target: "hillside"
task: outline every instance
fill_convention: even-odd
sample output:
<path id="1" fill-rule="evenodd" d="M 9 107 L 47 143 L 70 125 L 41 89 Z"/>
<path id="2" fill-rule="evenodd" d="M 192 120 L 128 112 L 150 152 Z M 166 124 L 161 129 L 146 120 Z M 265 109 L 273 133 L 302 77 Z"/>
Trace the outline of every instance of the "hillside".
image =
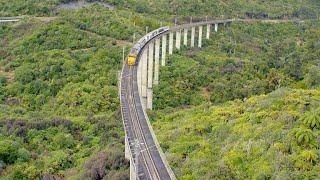
<path id="1" fill-rule="evenodd" d="M 268 93 L 280 87 L 290 87 L 307 89 L 316 87 L 320 85 L 320 68 L 319 64 L 320 50 L 319 38 L 320 34 L 320 25 L 318 21 L 317 22 L 273 24 L 255 22 L 251 23 L 234 23 L 226 27 L 220 27 L 219 33 L 213 33 L 210 39 L 204 42 L 204 46 L 201 50 L 197 48 L 189 49 L 185 48 L 169 57 L 166 68 L 162 66 L 159 86 L 154 88 L 154 105 L 155 109 L 173 108 L 181 106 L 198 105 L 207 102 L 217 104 L 236 99 L 244 99 L 254 95 Z"/>
<path id="2" fill-rule="evenodd" d="M 317 18 L 319 14 L 320 2 L 316 0 L 309 0 L 305 1 L 295 0 L 259 1 L 261 0 L 244 0 L 230 1 L 232 0 L 218 1 L 205 0 L 199 1 L 195 0 L 183 1 L 177 1 L 165 0 L 159 1 L 151 0 L 133 0 L 129 1 L 107 0 L 105 1 L 109 3 L 117 6 L 121 8 L 124 7 L 132 9 L 138 12 L 158 16 L 162 16 L 171 18 L 175 17 L 181 20 L 189 21 L 189 19 L 184 19 L 184 17 L 192 16 L 196 19 L 202 17 L 209 16 L 219 18 L 234 17 L 238 16 L 243 18 L 247 17 L 254 18 L 304 18 L 308 19 L 313 18 Z"/>
<path id="3" fill-rule="evenodd" d="M 164 150 L 169 161 L 177 176 L 182 179 L 272 179 L 276 178 L 283 179 L 318 179 L 320 167 L 319 150 L 320 108 L 320 89 L 310 90 L 299 90 L 282 88 L 266 95 L 255 96 L 243 101 L 239 100 L 231 101 L 219 106 L 213 106 L 206 104 L 192 108 L 178 110 L 174 109 L 159 111 L 152 115 L 153 125 L 161 145 Z"/>
<path id="4" fill-rule="evenodd" d="M 319 178 L 319 143 L 320 61 L 320 27 L 319 18 L 320 0 L 292 0 L 262 1 L 256 0 L 216 1 L 122 0 L 81 1 L 80 6 L 72 0 L 0 0 L 0 16 L 23 16 L 20 22 L 11 24 L 0 24 L 0 179 L 129 179 L 129 161 L 124 158 L 124 134 L 118 94 L 118 75 L 122 66 L 122 49 L 127 54 L 134 41 L 143 36 L 147 26 L 149 31 L 165 25 L 172 25 L 177 17 L 178 24 L 189 23 L 191 15 L 194 21 L 218 18 L 290 19 L 303 18 L 305 23 L 266 24 L 257 22 L 245 23 L 235 23 L 230 26 L 220 27 L 218 33 L 211 33 L 211 40 L 204 40 L 202 49 L 185 47 L 168 58 L 167 66 L 161 69 L 160 84 L 154 88 L 154 110 L 148 112 L 157 136 L 178 179 L 239 179 L 256 178 L 266 179 L 275 177 L 284 178 Z"/>
<path id="5" fill-rule="evenodd" d="M 98 2 L 106 7 L 115 7 L 119 9 L 127 10 L 145 14 L 152 17 L 170 20 L 177 18 L 181 21 L 190 21 L 185 17 L 193 16 L 195 20 L 206 16 L 218 18 L 234 17 L 249 18 L 292 18 L 315 19 L 319 16 L 320 2 L 316 0 L 308 0 L 304 1 L 298 0 L 285 0 L 269 1 L 251 0 L 249 1 L 245 0 L 229 1 L 231 0 L 219 1 L 204 0 L 200 1 L 193 0 L 185 1 L 176 1 L 164 0 L 160 1 L 152 0 L 132 0 L 128 1 L 122 0 L 83 0 L 92 3 Z M 0 16 L 36 15 L 39 16 L 50 16 L 58 14 L 62 3 L 73 3 L 75 0 L 44 0 L 40 1 L 26 0 L 14 0 L 8 1 L 4 0 L 0 0 Z"/>
<path id="6" fill-rule="evenodd" d="M 141 19 L 140 23 L 134 27 L 131 19 L 127 18 L 127 13 L 123 11 L 114 12 L 99 5 L 94 5 L 87 8 L 71 11 L 62 11 L 59 16 L 49 21 L 43 21 L 36 18 L 26 18 L 17 24 L 1 25 L 0 30 L 1 45 L 0 56 L 0 153 L 0 175 L 5 179 L 77 178 L 84 179 L 93 178 L 128 179 L 129 171 L 129 162 L 124 159 L 124 135 L 118 97 L 118 73 L 121 67 L 123 45 L 131 46 L 132 32 L 143 32 L 144 26 L 138 27 L 149 20 L 143 16 L 137 15 L 131 18 Z"/>
<path id="7" fill-rule="evenodd" d="M 319 170 L 319 122 L 320 118 L 319 103 L 320 72 L 319 65 L 320 50 L 319 45 L 320 27 L 318 21 L 309 21 L 305 23 L 268 24 L 256 22 L 248 23 L 234 23 L 230 26 L 221 27 L 219 33 L 213 33 L 210 39 L 205 41 L 203 49 L 193 48 L 185 48 L 169 57 L 166 67 L 162 67 L 159 86 L 154 88 L 154 106 L 156 110 L 148 112 L 157 136 L 171 166 L 179 179 L 271 179 L 275 178 L 286 179 L 317 179 Z"/>

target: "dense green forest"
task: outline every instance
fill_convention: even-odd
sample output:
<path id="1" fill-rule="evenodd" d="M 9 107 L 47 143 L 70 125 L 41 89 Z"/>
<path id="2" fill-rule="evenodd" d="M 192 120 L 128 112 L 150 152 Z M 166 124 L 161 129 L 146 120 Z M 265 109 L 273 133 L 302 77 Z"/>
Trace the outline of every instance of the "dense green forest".
<path id="1" fill-rule="evenodd" d="M 123 45 L 128 52 L 132 42 L 144 34 L 146 25 L 150 30 L 166 24 L 171 25 L 176 17 L 179 23 L 188 22 L 191 15 L 195 21 L 203 20 L 205 16 L 212 18 L 265 18 L 284 19 L 298 18 L 305 19 L 305 23 L 268 24 L 260 23 L 237 23 L 224 27 L 220 27 L 220 32 L 211 34 L 212 39 L 204 41 L 204 49 L 191 49 L 185 48 L 169 57 L 167 65 L 161 69 L 160 85 L 154 88 L 154 102 L 155 110 L 149 112 L 150 118 L 169 161 L 178 179 L 245 179 L 249 178 L 264 179 L 274 178 L 317 179 L 319 170 L 319 149 L 320 53 L 320 24 L 318 19 L 320 12 L 320 1 L 314 0 L 243 1 L 184 1 L 110 0 L 92 1 L 83 8 L 61 9 L 60 4 L 74 2 L 71 0 L 0 0 L 0 16 L 17 16 L 26 15 L 20 22 L 13 24 L 0 24 L 0 179 L 129 179 L 129 163 L 124 157 L 124 137 L 118 97 L 118 76 L 121 66 Z M 105 7 L 103 3 L 114 8 Z"/>
<path id="2" fill-rule="evenodd" d="M 197 105 L 207 101 L 216 104 L 235 99 L 244 99 L 253 95 L 268 93 L 282 86 L 297 88 L 313 88 L 320 85 L 320 68 L 319 64 L 320 50 L 320 23 L 316 21 L 314 22 L 277 24 L 257 23 L 233 23 L 231 26 L 221 27 L 221 31 L 212 34 L 212 37 L 204 42 L 204 48 L 200 49 L 195 48 L 189 50 L 185 48 L 169 58 L 166 67 L 161 68 L 161 76 L 159 86 L 154 88 L 155 94 L 155 98 L 154 105 L 156 109 L 161 109 L 169 107 L 177 107 L 183 105 Z M 172 97 L 169 99 L 165 97 Z"/>
<path id="3" fill-rule="evenodd" d="M 204 42 L 204 48 L 185 48 L 168 58 L 167 66 L 161 68 L 160 84 L 154 88 L 154 106 L 157 111 L 149 111 L 158 138 L 171 166 L 178 177 L 182 179 L 271 179 L 275 178 L 286 179 L 319 179 L 320 161 L 319 141 L 320 135 L 320 58 L 320 25 L 318 21 L 309 21 L 304 23 L 295 23 L 273 24 L 257 22 L 253 23 L 234 23 L 221 29 L 218 33 L 213 33 L 211 39 Z"/>
<path id="4" fill-rule="evenodd" d="M 158 112 L 152 116 L 155 121 L 153 125 L 158 138 L 170 164 L 177 176 L 182 179 L 306 179 L 319 179 L 320 163 L 319 157 L 320 101 L 320 89 L 308 90 L 297 90 L 285 88 L 280 88 L 269 94 L 252 97 L 243 101 L 239 100 L 231 101 L 219 106 L 213 106 L 206 104 L 183 110 L 169 109 Z"/>
<path id="5" fill-rule="evenodd" d="M 160 1 L 152 0 L 84 0 L 87 2 L 93 3 L 97 2 L 106 3 L 117 8 L 145 14 L 152 17 L 161 18 L 168 20 L 174 17 L 185 21 L 184 17 L 193 16 L 197 19 L 206 16 L 218 18 L 234 17 L 251 18 L 294 18 L 315 19 L 319 16 L 320 2 L 317 0 L 308 0 L 304 1 L 298 0 L 288 0 L 266 1 L 256 0 L 218 1 L 204 0 L 200 1 L 196 0 L 162 0 Z M 42 16 L 55 15 L 59 13 L 57 5 L 72 2 L 75 0 L 44 0 L 40 1 L 36 0 L 14 0 L 10 1 L 4 0 L 0 0 L 0 16 L 34 15 Z"/>
<path id="6" fill-rule="evenodd" d="M 174 1 L 170 0 L 153 1 L 147 0 L 105 0 L 105 1 L 120 7 L 127 7 L 133 9 L 138 12 L 157 16 L 160 14 L 167 17 L 176 17 L 183 21 L 183 17 L 190 16 L 194 16 L 195 19 L 207 16 L 218 18 L 236 17 L 236 16 L 244 18 L 246 17 L 255 18 L 294 18 L 316 18 L 319 14 L 320 2 L 316 0 L 309 0 L 305 1 L 295 0 L 279 0 L 275 1 L 247 0 L 226 1 L 198 0 L 179 0 Z"/>
<path id="7" fill-rule="evenodd" d="M 121 67 L 122 55 L 122 46 L 131 47 L 133 31 L 139 35 L 143 31 L 146 22 L 152 28 L 151 20 L 139 15 L 131 16 L 140 21 L 134 26 L 132 20 L 125 11 L 114 12 L 98 5 L 94 5 L 87 8 L 71 11 L 61 11 L 59 16 L 48 22 L 33 18 L 26 18 L 17 24 L 1 25 L 0 76 L 0 174 L 5 179 L 22 179 L 63 178 L 94 179 L 128 179 L 129 169 L 129 163 L 124 157 L 124 137 L 118 97 L 118 74 Z"/>
<path id="8" fill-rule="evenodd" d="M 320 25 L 318 21 L 309 21 L 304 23 L 283 23 L 279 24 L 261 23 L 234 23 L 229 26 L 221 27 L 221 31 L 212 34 L 212 37 L 204 42 L 204 48 L 185 48 L 168 58 L 167 66 L 161 68 L 160 84 L 154 88 L 154 106 L 157 110 L 149 112 L 159 141 L 167 156 L 169 162 L 177 176 L 182 179 L 268 179 L 273 178 L 288 179 L 318 179 L 320 167 L 319 135 L 320 111 L 319 107 L 320 99 Z"/>

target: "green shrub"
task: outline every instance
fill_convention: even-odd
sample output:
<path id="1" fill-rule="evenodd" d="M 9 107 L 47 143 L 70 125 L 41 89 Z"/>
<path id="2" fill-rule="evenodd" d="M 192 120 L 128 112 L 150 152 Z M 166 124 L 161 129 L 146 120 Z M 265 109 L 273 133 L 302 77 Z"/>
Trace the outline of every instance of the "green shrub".
<path id="1" fill-rule="evenodd" d="M 318 87 L 320 84 L 320 67 L 318 66 L 313 66 L 309 71 L 307 75 L 306 76 L 305 80 L 307 85 L 309 86 L 307 87 L 313 88 Z"/>
<path id="2" fill-rule="evenodd" d="M 311 110 L 311 111 L 304 114 L 301 119 L 305 125 L 313 129 L 320 129 L 320 108 L 316 108 L 318 109 Z"/>
<path id="3" fill-rule="evenodd" d="M 4 76 L 0 76 L 0 87 L 3 86 L 5 86 L 7 83 L 7 78 Z"/>
<path id="4" fill-rule="evenodd" d="M 0 140 L 0 157 L 1 161 L 2 161 L 6 164 L 11 164 L 15 163 L 15 161 L 19 158 L 19 154 L 18 152 L 20 145 L 18 142 L 10 140 Z"/>
<path id="5" fill-rule="evenodd" d="M 307 146 L 316 146 L 315 137 L 316 139 L 316 137 L 313 131 L 307 128 L 303 127 L 298 127 L 300 128 L 297 128 L 293 130 L 294 134 L 294 138 L 295 137 L 297 142 L 302 145 Z"/>

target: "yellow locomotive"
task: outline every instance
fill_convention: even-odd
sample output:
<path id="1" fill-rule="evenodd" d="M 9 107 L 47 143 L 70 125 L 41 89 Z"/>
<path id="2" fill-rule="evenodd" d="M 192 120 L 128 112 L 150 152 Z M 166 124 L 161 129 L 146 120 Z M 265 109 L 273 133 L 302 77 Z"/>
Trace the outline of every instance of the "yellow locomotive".
<path id="1" fill-rule="evenodd" d="M 145 46 L 148 41 L 162 33 L 169 31 L 169 27 L 163 27 L 158 29 L 157 29 L 149 33 L 140 39 L 134 46 L 131 50 L 128 56 L 127 61 L 128 65 L 131 66 L 135 65 L 136 64 L 136 60 L 138 55 L 139 54 L 141 49 Z"/>
<path id="2" fill-rule="evenodd" d="M 139 52 L 142 46 L 141 46 L 139 42 L 138 43 L 134 45 L 134 46 L 131 50 L 127 58 L 127 62 L 129 66 L 132 66 L 136 64 L 136 60 Z"/>
<path id="3" fill-rule="evenodd" d="M 131 65 L 135 65 L 136 60 L 137 56 L 136 54 L 129 54 L 128 59 L 128 65 L 133 66 Z"/>

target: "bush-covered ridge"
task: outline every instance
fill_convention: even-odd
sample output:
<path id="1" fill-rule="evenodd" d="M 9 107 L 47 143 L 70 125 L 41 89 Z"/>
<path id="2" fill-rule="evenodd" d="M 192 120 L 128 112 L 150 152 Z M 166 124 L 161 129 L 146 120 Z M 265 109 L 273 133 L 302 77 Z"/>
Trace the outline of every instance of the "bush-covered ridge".
<path id="1" fill-rule="evenodd" d="M 309 0 L 305 1 L 295 0 L 279 0 L 275 1 L 243 0 L 213 1 L 209 0 L 199 1 L 192 0 L 188 1 L 172 1 L 166 0 L 162 1 L 148 0 L 132 0 L 128 1 L 120 0 L 85 0 L 90 3 L 99 2 L 107 3 L 111 6 L 114 5 L 120 9 L 123 9 L 146 14 L 155 18 L 165 18 L 165 19 L 177 17 L 183 19 L 188 16 L 201 17 L 210 16 L 219 18 L 226 17 L 258 18 L 292 18 L 315 19 L 319 16 L 320 1 L 315 0 Z M 59 5 L 66 3 L 74 2 L 74 0 L 44 0 L 40 1 L 26 0 L 14 0 L 8 1 L 4 0 L 0 0 L 0 17 L 3 16 L 31 15 L 44 16 L 59 14 Z"/>
<path id="2" fill-rule="evenodd" d="M 36 19 L 27 18 L 16 24 L 0 26 L 1 47 L 0 54 L 0 150 L 0 173 L 1 179 L 48 179 L 52 178 L 91 179 L 129 179 L 129 164 L 124 158 L 124 136 L 119 107 L 117 80 L 117 76 L 121 66 L 122 44 L 130 46 L 131 31 L 142 32 L 140 24 L 150 21 L 142 16 L 135 16 L 140 22 L 135 28 L 126 28 L 134 23 L 122 12 L 115 13 L 98 6 L 93 6 L 74 11 L 66 11 L 60 16 L 48 22 L 43 22 Z M 101 14 L 100 18 L 94 18 L 97 14 Z M 91 29 L 87 27 L 95 27 Z"/>
<path id="3" fill-rule="evenodd" d="M 319 107 L 320 99 L 320 74 L 319 21 L 310 22 L 300 23 L 273 24 L 257 23 L 234 23 L 229 27 L 220 27 L 219 33 L 213 33 L 210 40 L 204 40 L 204 47 L 200 50 L 196 48 L 185 48 L 168 58 L 167 67 L 162 67 L 159 85 L 154 88 L 154 103 L 156 110 L 149 113 L 158 138 L 163 149 L 178 178 L 185 179 L 268 179 L 273 178 L 288 179 L 318 179 L 320 167 L 319 150 L 319 129 L 320 111 Z"/>
<path id="4" fill-rule="evenodd" d="M 6 179 L 35 179 L 58 178 L 63 177 L 68 178 L 73 177 L 81 178 L 110 177 L 118 173 L 117 178 L 123 178 L 127 177 L 129 163 L 124 158 L 122 150 L 119 153 L 119 148 L 123 148 L 122 142 L 123 140 L 121 131 L 122 127 L 121 123 L 118 123 L 120 114 L 117 112 L 115 117 L 105 117 L 107 116 L 81 118 L 71 120 L 59 118 L 47 119 L 2 119 L 0 123 L 0 154 L 1 164 L 0 174 Z M 3 168 L 9 168 L 5 172 Z M 101 147 L 107 147 L 106 149 Z"/>
<path id="5" fill-rule="evenodd" d="M 133 12 L 120 10 L 112 11 L 97 4 L 75 10 L 60 10 L 56 17 L 45 21 L 38 18 L 27 17 L 15 24 L 0 25 L 0 136 L 0 158 L 0 177 L 6 179 L 48 179 L 52 178 L 91 179 L 129 179 L 128 163 L 124 158 L 124 135 L 119 108 L 117 78 L 122 64 L 122 46 L 126 46 L 127 51 L 131 45 L 133 31 L 138 39 L 144 32 L 146 26 L 153 30 L 160 25 L 158 21 Z M 25 4 L 11 1 L 5 5 L 16 4 L 7 10 L 13 10 L 17 6 Z M 31 6 L 36 6 L 44 2 L 36 2 L 31 5 L 29 1 L 24 5 Z M 36 11 L 34 15 L 43 15 Z"/>
<path id="6" fill-rule="evenodd" d="M 12 26 L 2 26 L 1 41 L 3 45 L 3 49 L 1 49 L 1 89 L 0 100 L 6 104 L 12 105 L 16 104 L 29 110 L 47 110 L 55 112 L 62 115 L 69 114 L 64 111 L 71 107 L 75 106 L 78 112 L 71 112 L 80 115 L 86 115 L 91 113 L 104 112 L 110 110 L 114 111 L 118 107 L 117 90 L 117 75 L 120 68 L 122 50 L 119 45 L 131 46 L 131 32 L 142 32 L 141 29 L 144 29 L 144 24 L 151 21 L 139 15 L 127 18 L 127 14 L 124 12 L 115 13 L 104 9 L 99 6 L 94 6 L 75 11 L 66 12 L 52 22 L 46 23 L 39 22 L 35 20 L 27 20 Z M 131 18 L 135 18 L 138 22 L 134 28 Z M 111 22 L 122 22 L 116 24 Z M 128 25 L 133 28 L 127 28 Z M 98 14 L 102 14 L 97 18 Z M 81 106 L 84 108 L 77 108 Z"/>
<path id="7" fill-rule="evenodd" d="M 243 101 L 237 100 L 226 103 L 220 106 L 203 105 L 185 110 L 164 110 L 153 114 L 153 127 L 169 161 L 177 176 L 183 179 L 234 179 L 261 178 L 300 179 L 304 178 L 313 179 L 319 178 L 320 162 L 319 145 L 320 131 L 319 127 L 320 115 L 320 89 L 310 90 L 300 90 L 281 88 L 269 94 L 253 97 Z"/>
<path id="8" fill-rule="evenodd" d="M 219 1 L 205 0 L 199 1 L 195 0 L 183 1 L 175 1 L 165 0 L 161 1 L 139 0 L 124 1 L 114 0 L 105 0 L 110 3 L 122 7 L 133 9 L 137 12 L 149 14 L 154 14 L 154 16 L 160 16 L 173 18 L 174 17 L 181 18 L 190 16 L 194 16 L 195 18 L 208 16 L 222 18 L 230 17 L 253 18 L 297 18 L 316 19 L 319 14 L 320 3 L 316 0 L 301 1 L 297 0 L 280 0 L 274 1 L 244 0 L 235 0 Z M 189 19 L 183 19 L 189 21 Z"/>
<path id="9" fill-rule="evenodd" d="M 197 48 L 185 49 L 168 58 L 167 67 L 161 67 L 160 84 L 154 88 L 154 107 L 157 109 L 171 108 L 189 105 L 198 105 L 205 102 L 217 104 L 236 99 L 244 99 L 251 96 L 271 92 L 279 87 L 314 88 L 320 86 L 320 69 L 319 64 L 320 48 L 319 44 L 320 28 L 318 21 L 299 24 L 293 23 L 278 24 L 256 23 L 234 23 L 229 27 L 225 27 L 221 26 L 219 33 L 213 33 L 210 40 L 204 40 L 204 46 L 201 50 Z"/>

